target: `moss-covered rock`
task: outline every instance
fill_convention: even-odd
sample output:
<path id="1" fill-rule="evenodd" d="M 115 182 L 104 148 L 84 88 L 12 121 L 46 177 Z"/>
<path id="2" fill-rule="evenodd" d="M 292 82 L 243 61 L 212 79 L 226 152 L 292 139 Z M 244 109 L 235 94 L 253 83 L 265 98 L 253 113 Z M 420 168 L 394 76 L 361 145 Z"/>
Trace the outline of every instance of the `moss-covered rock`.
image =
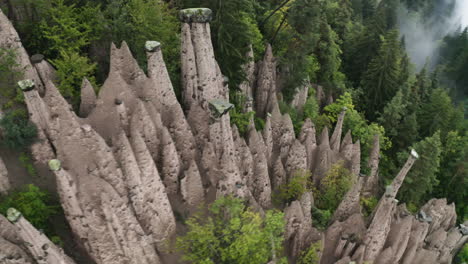
<path id="1" fill-rule="evenodd" d="M 212 13 L 211 9 L 205 8 L 192 8 L 188 9 L 185 9 L 180 11 L 179 16 L 180 21 L 186 23 L 206 23 L 211 21 L 212 19 Z"/>
<path id="2" fill-rule="evenodd" d="M 19 87 L 22 91 L 30 91 L 34 89 L 35 85 L 34 81 L 30 79 L 24 79 L 26 80 L 22 80 L 17 83 Z"/>
<path id="3" fill-rule="evenodd" d="M 161 43 L 157 41 L 146 41 L 145 46 L 145 50 L 148 52 L 154 52 L 160 49 L 161 45 Z"/>
<path id="4" fill-rule="evenodd" d="M 214 99 L 214 100 L 209 101 L 210 108 L 212 112 L 215 117 L 220 117 L 224 115 L 234 108 L 234 105 L 226 101 L 218 99 Z"/>
<path id="5" fill-rule="evenodd" d="M 57 171 L 61 169 L 61 162 L 59 160 L 55 159 L 51 160 L 48 163 L 50 170 L 55 171 Z"/>
<path id="6" fill-rule="evenodd" d="M 9 208 L 7 211 L 7 218 L 11 223 L 17 222 L 22 215 L 19 211 L 14 208 Z"/>

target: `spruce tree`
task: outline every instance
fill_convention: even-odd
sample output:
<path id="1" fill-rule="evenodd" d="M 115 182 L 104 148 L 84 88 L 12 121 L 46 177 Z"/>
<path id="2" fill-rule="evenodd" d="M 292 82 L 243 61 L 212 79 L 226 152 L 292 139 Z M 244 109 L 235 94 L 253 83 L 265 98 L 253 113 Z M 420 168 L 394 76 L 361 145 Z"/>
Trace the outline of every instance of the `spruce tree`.
<path id="1" fill-rule="evenodd" d="M 319 83 L 323 85 L 331 91 L 341 91 L 345 88 L 343 83 L 344 77 L 340 71 L 341 63 L 341 59 L 340 57 L 342 52 L 337 42 L 339 41 L 337 34 L 333 30 L 327 22 L 326 17 L 323 17 L 321 22 L 320 29 L 320 39 L 317 44 L 317 47 L 315 53 L 317 58 L 320 65 L 320 68 L 317 74 Z"/>
<path id="2" fill-rule="evenodd" d="M 375 120 L 377 115 L 391 98 L 395 95 L 399 88 L 400 64 L 399 48 L 398 35 L 398 31 L 392 30 L 382 40 L 382 44 L 377 55 L 370 63 L 367 70 L 364 74 L 362 82 L 362 86 L 365 94 L 366 110 L 367 117 L 371 120 Z"/>

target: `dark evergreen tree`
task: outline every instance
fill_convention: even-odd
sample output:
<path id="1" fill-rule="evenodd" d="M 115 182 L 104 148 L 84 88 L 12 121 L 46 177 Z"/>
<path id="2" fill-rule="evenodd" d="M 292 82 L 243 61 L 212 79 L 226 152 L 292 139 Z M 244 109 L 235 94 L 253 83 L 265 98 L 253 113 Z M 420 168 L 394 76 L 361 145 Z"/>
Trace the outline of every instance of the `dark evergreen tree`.
<path id="1" fill-rule="evenodd" d="M 362 86 L 364 91 L 366 106 L 365 108 L 367 117 L 371 120 L 375 120 L 377 115 L 391 98 L 395 95 L 399 88 L 400 62 L 400 57 L 398 37 L 398 32 L 394 30 L 388 33 L 382 40 L 382 44 L 377 55 L 370 63 L 367 70 L 364 74 L 362 81 Z"/>

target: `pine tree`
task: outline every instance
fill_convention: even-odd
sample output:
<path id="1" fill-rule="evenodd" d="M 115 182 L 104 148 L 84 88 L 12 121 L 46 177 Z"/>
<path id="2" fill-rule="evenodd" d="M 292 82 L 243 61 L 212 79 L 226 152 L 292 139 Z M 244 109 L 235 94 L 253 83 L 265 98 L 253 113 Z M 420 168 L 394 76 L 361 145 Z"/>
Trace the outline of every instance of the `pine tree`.
<path id="1" fill-rule="evenodd" d="M 366 110 L 367 117 L 371 120 L 375 120 L 377 115 L 391 98 L 395 95 L 399 88 L 400 62 L 398 36 L 398 32 L 394 30 L 389 32 L 382 41 L 382 44 L 377 55 L 370 63 L 367 70 L 364 74 L 362 85 L 365 94 Z"/>
<path id="2" fill-rule="evenodd" d="M 418 206 L 424 203 L 424 199 L 428 198 L 427 196 L 433 191 L 434 187 L 438 185 L 439 182 L 436 176 L 439 170 L 442 147 L 439 130 L 433 135 L 413 145 L 413 148 L 419 153 L 420 157 L 415 163 L 413 167 L 406 177 L 399 193 L 400 199 L 408 203 L 411 203 Z M 407 158 L 408 152 L 405 151 L 398 154 L 401 163 Z"/>

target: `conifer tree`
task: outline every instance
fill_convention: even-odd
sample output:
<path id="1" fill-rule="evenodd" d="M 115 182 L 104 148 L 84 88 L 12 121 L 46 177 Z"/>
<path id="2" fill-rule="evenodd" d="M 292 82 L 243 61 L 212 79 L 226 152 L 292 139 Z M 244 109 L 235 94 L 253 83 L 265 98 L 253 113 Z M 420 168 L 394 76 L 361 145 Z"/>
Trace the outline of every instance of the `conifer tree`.
<path id="1" fill-rule="evenodd" d="M 446 134 L 456 126 L 450 121 L 452 121 L 456 111 L 449 96 L 446 91 L 440 88 L 431 91 L 427 103 L 424 103 L 418 115 L 418 122 L 420 125 L 420 132 L 421 136 L 425 136 L 433 134 L 436 131 L 441 131 L 442 138 L 445 138 Z"/>
<path id="2" fill-rule="evenodd" d="M 415 163 L 413 167 L 406 177 L 404 182 L 399 192 L 400 199 L 408 203 L 411 203 L 417 206 L 421 205 L 430 193 L 439 182 L 436 176 L 439 170 L 442 147 L 439 130 L 433 135 L 413 145 L 413 148 L 419 153 L 420 157 Z M 403 151 L 398 155 L 401 162 L 403 162 L 408 155 L 407 151 Z"/>
<path id="3" fill-rule="evenodd" d="M 317 47 L 315 53 L 317 58 L 320 65 L 320 68 L 317 74 L 319 83 L 323 85 L 327 88 L 332 91 L 340 91 L 344 90 L 344 83 L 343 85 L 344 77 L 340 71 L 341 63 L 341 56 L 340 58 L 342 52 L 337 42 L 339 41 L 337 34 L 333 30 L 327 22 L 326 17 L 323 17 L 320 27 L 320 32 L 321 34 L 320 39 L 317 44 Z"/>
<path id="4" fill-rule="evenodd" d="M 375 120 L 377 115 L 391 98 L 395 95 L 399 88 L 400 62 L 398 36 L 398 32 L 394 30 L 388 33 L 382 41 L 382 44 L 377 55 L 370 63 L 367 70 L 364 74 L 362 82 L 362 86 L 365 94 L 366 110 L 367 117 L 371 120 Z"/>

